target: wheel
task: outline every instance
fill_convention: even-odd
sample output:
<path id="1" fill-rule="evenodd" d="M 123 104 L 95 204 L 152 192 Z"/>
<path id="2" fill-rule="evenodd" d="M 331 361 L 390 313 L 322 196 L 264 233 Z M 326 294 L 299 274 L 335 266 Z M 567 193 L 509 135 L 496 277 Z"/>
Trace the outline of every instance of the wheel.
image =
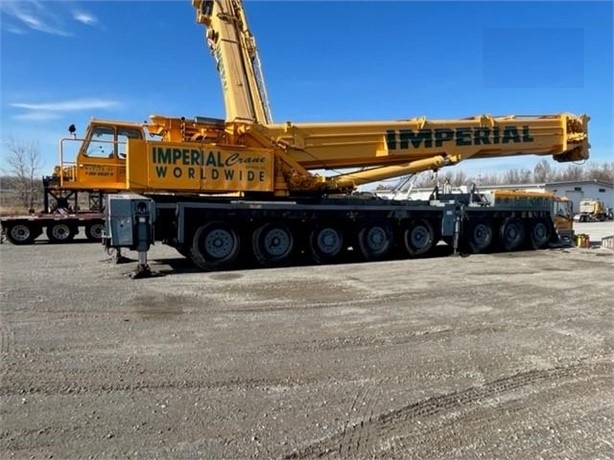
<path id="1" fill-rule="evenodd" d="M 392 248 L 394 240 L 394 234 L 390 224 L 386 222 L 377 222 L 367 223 L 361 226 L 358 233 L 358 244 L 361 253 L 364 258 L 369 261 L 378 260 L 382 259 L 388 255 Z"/>
<path id="2" fill-rule="evenodd" d="M 543 219 L 537 219 L 533 221 L 532 220 L 530 233 L 531 247 L 534 249 L 541 249 L 547 244 L 551 237 L 551 231 L 550 227 L 547 222 Z"/>
<path id="3" fill-rule="evenodd" d="M 309 241 L 312 257 L 316 263 L 322 264 L 329 263 L 337 258 L 344 248 L 344 236 L 342 230 L 332 225 L 324 225 L 322 226 L 317 226 L 310 234 Z"/>
<path id="4" fill-rule="evenodd" d="M 203 270 L 216 270 L 230 268 L 237 259 L 240 249 L 240 238 L 238 233 L 233 225 L 225 222 L 211 222 L 199 227 L 196 231 L 192 240 L 192 246 L 190 249 L 190 257 L 197 266 Z"/>
<path id="5" fill-rule="evenodd" d="M 269 267 L 285 265 L 290 262 L 294 248 L 294 238 L 292 232 L 289 227 L 281 224 L 264 224 L 257 228 L 252 235 L 252 245 L 254 254 L 258 262 L 263 266 Z"/>
<path id="6" fill-rule="evenodd" d="M 101 241 L 104 233 L 105 226 L 103 222 L 95 222 L 89 223 L 85 226 L 85 233 L 88 240 L 97 242 Z"/>
<path id="7" fill-rule="evenodd" d="M 468 230 L 466 237 L 466 241 L 472 254 L 484 253 L 491 247 L 494 237 L 494 232 L 492 224 L 489 220 L 478 220 L 469 223 Z"/>
<path id="8" fill-rule="evenodd" d="M 77 232 L 69 225 L 63 222 L 57 222 L 51 224 L 47 226 L 46 233 L 50 243 L 66 243 L 72 241 Z"/>
<path id="9" fill-rule="evenodd" d="M 500 239 L 502 248 L 506 251 L 512 251 L 518 249 L 524 241 L 525 231 L 523 223 L 520 219 L 516 218 L 508 217 L 503 222 L 500 227 Z"/>
<path id="10" fill-rule="evenodd" d="M 405 248 L 410 256 L 415 257 L 423 255 L 429 252 L 436 243 L 435 238 L 435 233 L 431 224 L 426 220 L 421 219 L 411 222 L 404 232 L 404 242 Z"/>
<path id="11" fill-rule="evenodd" d="M 16 245 L 23 245 L 32 244 L 36 237 L 35 235 L 36 233 L 34 229 L 31 224 L 25 223 L 17 223 L 7 228 L 6 235 L 7 240 Z"/>

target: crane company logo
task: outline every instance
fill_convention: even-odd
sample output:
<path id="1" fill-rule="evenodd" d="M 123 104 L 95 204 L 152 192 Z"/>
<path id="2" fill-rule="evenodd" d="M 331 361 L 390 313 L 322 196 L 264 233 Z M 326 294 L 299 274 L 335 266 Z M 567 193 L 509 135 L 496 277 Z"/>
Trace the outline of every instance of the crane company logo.
<path id="1" fill-rule="evenodd" d="M 267 172 L 270 165 L 270 160 L 268 156 L 262 154 L 252 153 L 241 154 L 237 152 L 219 151 L 207 151 L 195 149 L 185 149 L 169 147 L 151 147 L 151 157 L 154 167 L 156 179 L 194 179 L 208 181 L 218 181 L 263 182 L 267 181 L 269 176 Z"/>
<path id="2" fill-rule="evenodd" d="M 385 139 L 388 150 L 403 150 L 425 148 L 442 148 L 446 142 L 453 142 L 457 147 L 485 145 L 507 144 L 511 142 L 518 143 L 529 143 L 534 142 L 529 126 L 503 126 L 505 127 L 481 128 L 463 127 L 455 129 L 444 128 L 413 130 L 409 129 L 391 130 L 386 131 Z"/>

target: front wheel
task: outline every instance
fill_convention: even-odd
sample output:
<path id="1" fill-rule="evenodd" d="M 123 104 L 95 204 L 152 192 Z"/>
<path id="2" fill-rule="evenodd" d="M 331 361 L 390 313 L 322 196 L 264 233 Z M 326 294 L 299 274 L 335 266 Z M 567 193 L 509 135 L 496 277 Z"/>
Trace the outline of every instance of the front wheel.
<path id="1" fill-rule="evenodd" d="M 530 237 L 531 239 L 531 247 L 534 249 L 541 249 L 547 244 L 551 237 L 551 233 L 550 228 L 547 221 L 543 219 L 537 219 L 531 223 Z"/>
<path id="2" fill-rule="evenodd" d="M 211 222 L 199 227 L 194 234 L 190 251 L 191 258 L 196 265 L 203 270 L 207 271 L 212 270 L 226 269 L 231 267 L 237 259 L 240 251 L 240 238 L 238 233 L 234 226 L 228 223 L 222 222 Z"/>

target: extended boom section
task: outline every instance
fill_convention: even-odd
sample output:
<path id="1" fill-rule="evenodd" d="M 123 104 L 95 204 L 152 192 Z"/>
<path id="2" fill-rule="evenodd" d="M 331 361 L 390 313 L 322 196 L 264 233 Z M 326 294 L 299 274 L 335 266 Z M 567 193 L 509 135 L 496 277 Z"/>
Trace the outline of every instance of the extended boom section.
<path id="1" fill-rule="evenodd" d="M 230 121 L 240 119 L 264 123 L 272 123 L 272 117 L 267 95 L 258 52 L 256 47 L 255 40 L 248 27 L 246 18 L 241 1 L 233 0 L 192 0 L 192 4 L 196 10 L 196 21 L 206 27 L 206 40 L 211 52 L 215 59 L 222 85 L 227 119 Z"/>
<path id="2" fill-rule="evenodd" d="M 162 142 L 133 139 L 129 143 L 127 174 L 129 189 L 140 192 L 159 191 L 221 193 L 266 192 L 276 196 L 347 192 L 367 183 L 457 164 L 468 159 L 495 158 L 523 155 L 549 156 L 560 162 L 586 160 L 589 154 L 588 131 L 588 117 L 569 114 L 540 116 L 509 116 L 503 117 L 481 116 L 457 120 L 430 120 L 423 118 L 390 122 L 316 123 L 288 123 L 272 125 L 233 122 L 221 124 L 216 120 L 198 119 L 190 120 L 153 116 L 149 132 L 161 137 Z M 324 177 L 314 174 L 312 170 L 334 170 L 353 167 L 353 171 Z"/>

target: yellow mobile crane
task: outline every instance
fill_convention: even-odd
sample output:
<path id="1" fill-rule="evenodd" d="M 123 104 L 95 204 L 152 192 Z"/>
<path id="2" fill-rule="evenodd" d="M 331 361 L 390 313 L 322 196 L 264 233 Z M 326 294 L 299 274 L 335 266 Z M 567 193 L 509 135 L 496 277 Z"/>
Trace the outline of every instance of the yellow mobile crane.
<path id="1" fill-rule="evenodd" d="M 226 106 L 226 119 L 172 117 L 153 115 L 145 126 L 96 119 L 91 122 L 74 164 L 61 163 L 55 173 L 62 187 L 86 188 L 96 181 L 108 190 L 131 192 L 108 196 L 106 223 L 107 247 L 136 249 L 141 254 L 137 273 L 147 273 L 146 252 L 154 240 L 170 244 L 205 270 L 228 268 L 243 260 L 253 258 L 265 267 L 287 264 L 299 255 L 307 255 L 320 264 L 337 260 L 349 249 L 369 261 L 403 254 L 414 257 L 428 253 L 441 238 L 478 253 L 496 248 L 512 250 L 525 246 L 544 247 L 554 235 L 550 206 L 486 205 L 471 194 L 449 196 L 438 192 L 428 201 L 374 199 L 355 193 L 358 185 L 456 164 L 466 159 L 507 157 L 517 155 L 549 155 L 561 163 L 589 158 L 588 117 L 568 113 L 534 116 L 496 116 L 484 115 L 453 120 L 431 120 L 423 118 L 381 122 L 309 123 L 272 123 L 253 35 L 249 31 L 242 2 L 235 0 L 192 0 L 197 22 L 205 26 L 208 46 L 216 59 Z M 91 144 L 106 133 L 109 149 L 94 157 Z M 326 177 L 313 174 L 313 170 L 342 169 L 354 170 Z M 158 140 L 146 140 L 146 132 Z"/>

